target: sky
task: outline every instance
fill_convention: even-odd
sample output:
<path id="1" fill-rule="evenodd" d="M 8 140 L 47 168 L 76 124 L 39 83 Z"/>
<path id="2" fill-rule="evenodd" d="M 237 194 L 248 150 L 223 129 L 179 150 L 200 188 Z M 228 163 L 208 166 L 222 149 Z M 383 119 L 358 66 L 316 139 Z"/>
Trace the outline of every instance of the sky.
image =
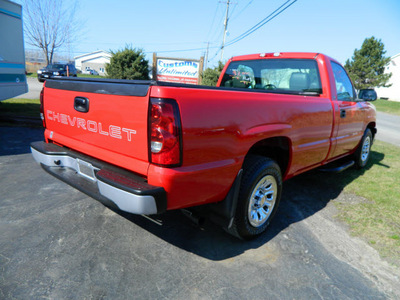
<path id="1" fill-rule="evenodd" d="M 344 64 L 347 59 L 351 58 L 355 49 L 360 49 L 364 39 L 372 36 L 383 41 L 387 56 L 393 56 L 400 53 L 400 0 L 244 0 L 230 0 L 226 44 L 222 58 L 224 62 L 232 56 L 257 53 L 299 51 L 324 53 Z M 108 0 L 80 0 L 76 14 L 78 22 L 82 22 L 82 29 L 78 38 L 68 49 L 63 49 L 64 54 L 75 56 L 99 50 L 116 51 L 128 46 L 143 49 L 148 60 L 152 61 L 152 52 L 157 52 L 158 56 L 197 59 L 206 55 L 208 42 L 209 46 L 207 67 L 214 67 L 220 60 L 227 0 L 120 0 L 112 2 Z M 293 4 L 270 21 L 246 37 L 231 45 L 228 44 L 285 4 Z"/>

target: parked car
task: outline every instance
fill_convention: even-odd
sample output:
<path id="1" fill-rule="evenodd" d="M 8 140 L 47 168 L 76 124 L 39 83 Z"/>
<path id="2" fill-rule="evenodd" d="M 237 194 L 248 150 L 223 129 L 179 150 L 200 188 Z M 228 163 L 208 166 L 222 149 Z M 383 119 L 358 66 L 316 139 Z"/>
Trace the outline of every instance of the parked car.
<path id="1" fill-rule="evenodd" d="M 98 71 L 95 70 L 90 68 L 91 67 L 86 67 L 86 69 L 81 73 L 85 74 L 94 75 L 99 75 Z"/>
<path id="2" fill-rule="evenodd" d="M 99 73 L 95 70 L 92 69 L 88 72 L 90 72 L 90 75 L 99 75 Z"/>
<path id="3" fill-rule="evenodd" d="M 44 82 L 47 79 L 53 76 L 70 76 L 77 77 L 77 71 L 74 65 L 72 64 L 50 64 L 44 68 L 37 71 L 38 79 L 40 82 Z"/>

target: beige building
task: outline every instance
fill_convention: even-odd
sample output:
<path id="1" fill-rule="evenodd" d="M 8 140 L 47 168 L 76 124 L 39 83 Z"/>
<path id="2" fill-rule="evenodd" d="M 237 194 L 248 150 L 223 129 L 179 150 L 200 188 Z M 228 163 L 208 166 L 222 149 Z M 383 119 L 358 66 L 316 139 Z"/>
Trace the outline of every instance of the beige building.
<path id="1" fill-rule="evenodd" d="M 382 98 L 396 101 L 400 101 L 400 53 L 390 58 L 392 59 L 386 67 L 385 73 L 387 73 L 391 72 L 392 74 L 391 79 L 390 77 L 389 83 L 393 85 L 392 86 L 388 88 L 381 87 L 376 89 L 379 98 Z"/>
<path id="2" fill-rule="evenodd" d="M 75 66 L 77 69 L 82 71 L 82 73 L 89 73 L 90 70 L 94 70 L 100 75 L 106 76 L 105 75 L 105 69 L 106 63 L 110 63 L 111 54 L 108 52 L 101 50 L 98 51 L 78 56 L 74 58 L 75 60 Z"/>

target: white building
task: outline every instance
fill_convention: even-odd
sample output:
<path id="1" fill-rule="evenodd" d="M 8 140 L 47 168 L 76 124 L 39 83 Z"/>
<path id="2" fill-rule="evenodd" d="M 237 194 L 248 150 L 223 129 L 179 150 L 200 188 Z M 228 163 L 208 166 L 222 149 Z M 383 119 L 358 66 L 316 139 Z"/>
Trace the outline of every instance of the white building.
<path id="1" fill-rule="evenodd" d="M 391 71 L 392 75 L 388 83 L 393 85 L 392 86 L 388 88 L 381 87 L 376 89 L 379 98 L 383 98 L 396 101 L 400 101 L 400 53 L 390 58 L 392 59 L 386 67 L 385 73 L 390 73 Z"/>
<path id="2" fill-rule="evenodd" d="M 105 75 L 105 67 L 106 63 L 110 63 L 111 54 L 108 52 L 101 50 L 98 51 L 78 56 L 75 57 L 75 67 L 79 70 L 80 70 L 84 73 L 88 72 L 89 70 L 93 70 L 97 71 L 100 75 Z"/>

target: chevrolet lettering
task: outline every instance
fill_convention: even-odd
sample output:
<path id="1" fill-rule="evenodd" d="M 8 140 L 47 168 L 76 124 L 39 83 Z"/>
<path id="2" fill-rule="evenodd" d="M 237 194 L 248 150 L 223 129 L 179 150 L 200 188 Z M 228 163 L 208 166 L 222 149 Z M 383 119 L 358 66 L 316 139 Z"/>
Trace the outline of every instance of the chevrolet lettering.
<path id="1" fill-rule="evenodd" d="M 107 126 L 102 124 L 101 122 L 97 122 L 92 120 L 86 120 L 82 118 L 76 117 L 72 117 L 69 115 L 61 113 L 57 113 L 48 109 L 46 115 L 48 120 L 57 122 L 84 130 L 106 136 L 109 136 L 114 138 L 121 139 L 126 138 L 128 141 L 132 141 L 132 136 L 136 134 L 136 130 L 131 129 L 127 128 L 122 128 L 119 126 L 111 125 Z"/>

